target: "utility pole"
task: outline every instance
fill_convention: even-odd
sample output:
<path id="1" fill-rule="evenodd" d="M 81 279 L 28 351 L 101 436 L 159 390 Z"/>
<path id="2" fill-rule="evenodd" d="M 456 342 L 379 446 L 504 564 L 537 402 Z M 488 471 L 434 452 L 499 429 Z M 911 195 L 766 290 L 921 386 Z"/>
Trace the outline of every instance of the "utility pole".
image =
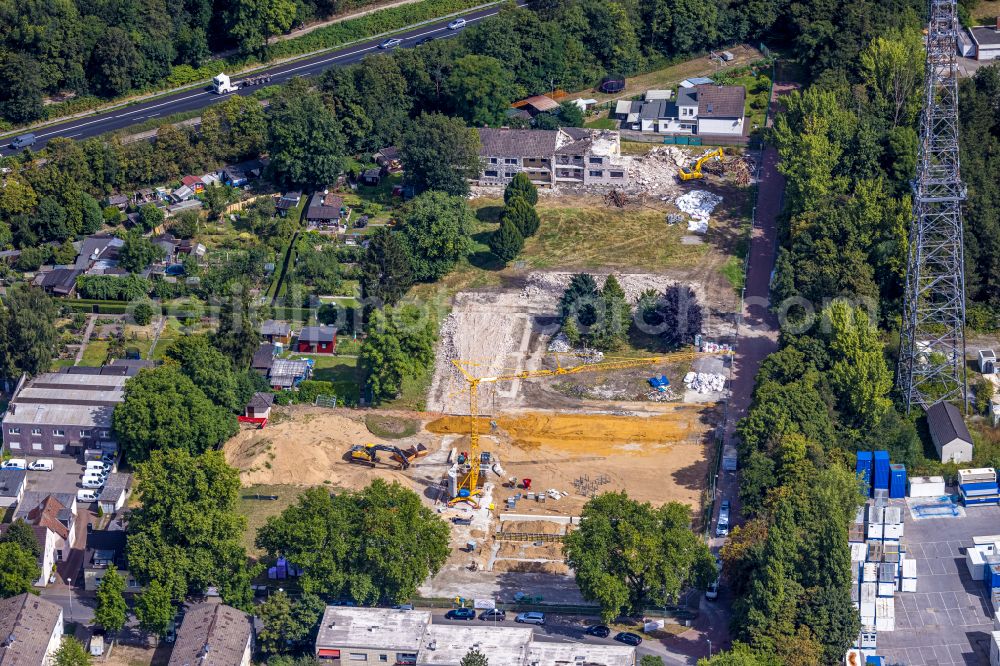
<path id="1" fill-rule="evenodd" d="M 897 386 L 908 413 L 914 405 L 925 408 L 941 400 L 960 402 L 966 411 L 968 406 L 964 334 L 965 304 L 962 204 L 967 190 L 960 178 L 956 44 L 958 26 L 956 0 L 930 0 L 924 94 L 917 173 L 913 185 L 914 195 L 897 379 Z"/>

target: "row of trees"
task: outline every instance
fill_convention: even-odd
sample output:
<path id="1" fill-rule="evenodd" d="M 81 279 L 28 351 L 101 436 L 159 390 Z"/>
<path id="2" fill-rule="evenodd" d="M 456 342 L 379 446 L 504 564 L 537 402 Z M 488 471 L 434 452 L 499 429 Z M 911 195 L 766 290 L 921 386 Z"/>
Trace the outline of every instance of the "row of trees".
<path id="1" fill-rule="evenodd" d="M 525 172 L 518 172 L 505 189 L 504 196 L 504 207 L 501 213 L 499 228 L 491 234 L 488 244 L 494 255 L 505 265 L 515 258 L 523 248 L 524 241 L 536 233 L 540 224 L 539 216 L 534 207 L 538 199 L 537 189 Z"/>

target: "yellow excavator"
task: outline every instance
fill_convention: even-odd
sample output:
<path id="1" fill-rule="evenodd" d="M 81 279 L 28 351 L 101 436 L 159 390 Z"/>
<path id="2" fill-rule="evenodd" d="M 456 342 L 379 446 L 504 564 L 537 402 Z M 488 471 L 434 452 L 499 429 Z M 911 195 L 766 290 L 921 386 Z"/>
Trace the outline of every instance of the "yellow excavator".
<path id="1" fill-rule="evenodd" d="M 456 491 L 449 504 L 466 502 L 478 508 L 478 501 L 474 498 L 481 494 L 479 480 L 482 460 L 479 448 L 479 412 L 478 397 L 479 385 L 484 382 L 494 383 L 533 378 L 556 377 L 571 374 L 626 369 L 726 354 L 731 355 L 729 350 L 710 352 L 685 351 L 670 353 L 661 356 L 627 359 L 618 359 L 569 367 L 562 367 L 561 360 L 557 355 L 557 367 L 553 369 L 528 370 L 491 377 L 475 377 L 469 369 L 477 364 L 473 362 L 452 359 L 452 363 L 463 376 L 468 385 L 470 401 L 469 414 L 469 425 L 470 445 L 468 457 L 457 469 L 453 470 L 456 474 Z"/>
<path id="2" fill-rule="evenodd" d="M 703 164 L 710 159 L 723 159 L 725 155 L 721 147 L 705 154 L 696 161 L 693 169 L 686 172 L 683 168 L 679 170 L 678 177 L 683 181 L 703 178 L 704 176 L 701 170 Z"/>
<path id="3" fill-rule="evenodd" d="M 376 444 L 369 444 L 365 445 L 355 445 L 348 451 L 348 458 L 349 462 L 360 464 L 366 464 L 373 467 L 382 462 L 378 455 L 379 451 L 389 453 L 391 459 L 399 463 L 400 469 L 407 469 L 415 459 L 426 456 L 428 452 L 425 446 L 421 444 L 404 450 L 392 445 Z"/>

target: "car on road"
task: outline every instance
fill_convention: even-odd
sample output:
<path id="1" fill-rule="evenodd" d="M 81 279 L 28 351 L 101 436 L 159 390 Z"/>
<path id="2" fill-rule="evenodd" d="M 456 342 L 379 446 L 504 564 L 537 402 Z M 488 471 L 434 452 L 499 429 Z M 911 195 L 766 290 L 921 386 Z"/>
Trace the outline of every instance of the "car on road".
<path id="1" fill-rule="evenodd" d="M 716 532 L 716 537 L 726 537 L 729 533 L 730 511 L 730 502 L 728 499 L 722 501 L 719 516 L 717 523 Z"/>
<path id="2" fill-rule="evenodd" d="M 0 469 L 16 469 L 23 470 L 27 469 L 27 461 L 23 459 L 12 458 L 4 462 L 0 465 Z"/>
<path id="3" fill-rule="evenodd" d="M 611 631 L 609 627 L 605 625 L 592 625 L 585 630 L 585 634 L 593 636 L 600 638 L 606 638 L 610 635 Z"/>
<path id="4" fill-rule="evenodd" d="M 500 622 L 505 621 L 506 617 L 505 611 L 498 609 L 486 609 L 479 616 L 480 621 L 489 621 Z"/>
<path id="5" fill-rule="evenodd" d="M 434 36 L 426 36 L 415 42 L 414 46 L 419 46 L 436 40 Z"/>
<path id="6" fill-rule="evenodd" d="M 28 133 L 17 137 L 11 142 L 10 147 L 16 150 L 20 150 L 34 145 L 37 139 L 33 133 Z"/>
<path id="7" fill-rule="evenodd" d="M 515 622 L 520 623 L 543 625 L 545 624 L 545 614 L 541 612 L 525 612 L 518 614 L 515 618 Z"/>
<path id="8" fill-rule="evenodd" d="M 642 638 L 635 633 L 627 632 L 619 632 L 614 636 L 614 640 L 620 642 L 633 646 L 639 646 L 642 642 Z"/>
<path id="9" fill-rule="evenodd" d="M 28 465 L 28 470 L 39 471 L 52 471 L 54 468 L 54 464 L 53 460 L 49 459 L 41 459 L 33 462 Z"/>
<path id="10" fill-rule="evenodd" d="M 705 595 L 706 599 L 711 600 L 715 600 L 718 598 L 719 586 L 719 581 L 717 580 L 711 583 L 706 590 Z"/>
<path id="11" fill-rule="evenodd" d="M 383 49 L 394 49 L 402 44 L 402 40 L 398 38 L 389 38 L 384 41 L 380 44 L 378 48 Z"/>
<path id="12" fill-rule="evenodd" d="M 465 27 L 467 22 L 464 18 L 458 18 L 448 23 L 448 30 L 457 30 L 461 29 Z"/>
<path id="13" fill-rule="evenodd" d="M 474 609 L 468 608 L 456 608 L 448 611 L 445 615 L 445 619 L 468 620 L 474 620 L 476 617 L 476 613 Z"/>

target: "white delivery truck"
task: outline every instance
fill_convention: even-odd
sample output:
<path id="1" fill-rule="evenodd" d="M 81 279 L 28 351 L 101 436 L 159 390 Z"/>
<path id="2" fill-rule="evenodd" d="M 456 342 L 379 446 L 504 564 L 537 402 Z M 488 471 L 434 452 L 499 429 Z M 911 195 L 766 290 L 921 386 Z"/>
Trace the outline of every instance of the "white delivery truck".
<path id="1" fill-rule="evenodd" d="M 221 73 L 213 78 L 212 81 L 213 89 L 216 94 L 225 94 L 235 92 L 239 88 L 238 84 L 233 84 L 228 76 L 223 73 Z"/>

